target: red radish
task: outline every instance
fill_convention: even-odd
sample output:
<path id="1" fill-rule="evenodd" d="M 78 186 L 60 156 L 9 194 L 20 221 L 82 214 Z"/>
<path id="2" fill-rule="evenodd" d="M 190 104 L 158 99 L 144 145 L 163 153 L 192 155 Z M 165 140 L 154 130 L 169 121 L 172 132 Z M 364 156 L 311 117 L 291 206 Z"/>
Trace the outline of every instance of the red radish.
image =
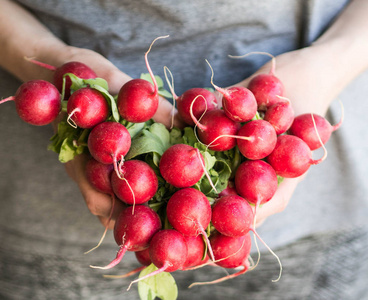
<path id="1" fill-rule="evenodd" d="M 215 109 L 205 113 L 201 119 L 201 123 L 195 118 L 192 113 L 192 117 L 196 125 L 199 129 L 198 136 L 201 142 L 208 146 L 209 150 L 220 151 L 224 151 L 232 149 L 236 146 L 236 138 L 234 137 L 237 133 L 240 126 L 239 123 L 236 122 L 227 117 L 223 110 L 219 109 Z"/>
<path id="2" fill-rule="evenodd" d="M 134 207 L 130 206 L 124 209 L 117 218 L 114 229 L 114 237 L 116 242 L 119 247 L 119 251 L 117 253 L 116 258 L 107 265 L 103 267 L 91 266 L 92 268 L 109 269 L 113 267 L 119 263 L 123 257 L 126 251 L 141 251 L 149 247 L 150 242 L 155 233 L 159 231 L 161 227 L 161 222 L 157 213 L 147 206 L 141 205 L 136 205 L 134 209 L 134 215 L 132 212 Z"/>
<path id="3" fill-rule="evenodd" d="M 244 87 L 239 86 L 235 86 L 227 89 L 223 89 L 217 88 L 216 89 L 223 94 L 222 101 L 223 108 L 227 116 L 231 119 L 237 122 L 245 122 L 249 121 L 256 115 L 257 111 L 257 103 L 253 94 L 250 90 Z"/>
<path id="4" fill-rule="evenodd" d="M 26 58 L 27 60 L 44 68 L 54 71 L 54 76 L 53 81 L 56 87 L 61 94 L 63 86 L 63 78 L 66 73 L 71 73 L 82 79 L 88 79 L 97 78 L 97 74 L 89 67 L 83 63 L 77 61 L 73 61 L 65 63 L 59 67 L 55 67 L 45 63 L 40 62 L 34 59 Z M 71 81 L 69 77 L 65 77 L 65 99 L 69 99 L 70 93 Z"/>
<path id="5" fill-rule="evenodd" d="M 105 164 L 113 164 L 115 171 L 119 176 L 120 173 L 118 169 L 118 160 L 123 161 L 124 157 L 130 149 L 131 142 L 131 138 L 129 133 L 125 126 L 117 122 L 102 122 L 94 127 L 91 131 L 88 138 L 88 148 L 92 156 L 98 161 Z"/>
<path id="6" fill-rule="evenodd" d="M 118 93 L 117 102 L 118 111 L 122 118 L 130 122 L 136 123 L 145 122 L 152 118 L 156 112 L 159 104 L 158 85 L 148 62 L 148 55 L 154 42 L 158 39 L 169 37 L 165 36 L 163 37 L 158 37 L 153 41 L 145 55 L 145 59 L 146 65 L 153 82 L 153 85 L 145 79 L 133 79 L 124 84 Z"/>
<path id="7" fill-rule="evenodd" d="M 112 164 L 104 164 L 99 162 L 93 158 L 90 158 L 86 164 L 86 176 L 89 183 L 98 191 L 107 194 L 112 195 L 113 193 L 111 182 L 111 176 L 114 168 Z"/>
<path id="8" fill-rule="evenodd" d="M 288 99 L 288 101 L 281 101 L 270 106 L 266 111 L 264 116 L 264 120 L 269 122 L 275 129 L 277 135 L 279 135 L 285 132 L 289 129 L 293 122 L 294 118 L 294 111 L 292 107 L 291 103 Z"/>
<path id="9" fill-rule="evenodd" d="M 160 160 L 159 166 L 160 172 L 162 176 L 167 182 L 176 187 L 179 188 L 189 187 L 197 183 L 204 174 L 204 160 L 202 155 L 199 150 L 188 145 L 184 144 L 175 144 L 167 149 L 163 154 Z"/>
<path id="10" fill-rule="evenodd" d="M 158 180 L 156 175 L 153 169 L 146 162 L 139 160 L 129 160 L 125 161 L 120 170 L 120 174 L 113 173 L 111 179 L 112 187 L 116 196 L 126 204 L 142 204 L 150 200 L 155 194 L 157 190 L 158 186 Z"/>
<path id="11" fill-rule="evenodd" d="M 275 171 L 270 164 L 262 160 L 249 160 L 241 163 L 237 170 L 235 174 L 235 183 L 236 189 L 240 196 L 244 197 L 248 201 L 258 206 L 267 202 L 272 198 L 275 193 L 277 189 L 278 183 L 277 176 Z"/>
<path id="12" fill-rule="evenodd" d="M 41 126 L 49 124 L 57 118 L 61 109 L 61 97 L 59 92 L 54 85 L 49 82 L 42 80 L 32 80 L 22 84 L 16 91 L 15 95 L 4 99 L 0 101 L 0 104 L 9 101 L 15 101 L 16 110 L 20 118 L 24 121 L 32 125 Z"/>
<path id="13" fill-rule="evenodd" d="M 282 267 L 281 263 L 278 257 L 263 240 L 256 231 L 256 208 L 254 212 L 247 200 L 237 195 L 230 195 L 219 198 L 212 207 L 212 223 L 216 230 L 223 235 L 231 237 L 241 237 L 245 235 L 251 230 L 254 234 L 257 237 L 277 260 L 280 266 L 280 272 L 279 277 L 276 281 L 281 277 Z M 260 254 L 259 252 L 258 260 L 254 268 L 256 267 L 260 259 Z M 257 241 L 255 237 L 255 244 L 258 250 Z M 218 261 L 222 259 L 216 256 L 215 256 Z"/>
<path id="14" fill-rule="evenodd" d="M 248 88 L 254 95 L 256 99 L 258 106 L 258 110 L 264 111 L 270 106 L 280 101 L 279 96 L 283 96 L 284 92 L 284 86 L 278 77 L 275 76 L 276 60 L 274 56 L 269 53 L 265 52 L 253 52 L 240 56 L 229 56 L 235 58 L 242 58 L 254 54 L 260 54 L 270 56 L 272 59 L 270 72 L 267 74 L 259 74 L 253 77 L 249 83 Z"/>
<path id="15" fill-rule="evenodd" d="M 70 97 L 67 104 L 68 122 L 71 126 L 89 129 L 104 121 L 108 118 L 109 114 L 109 107 L 107 102 L 105 98 L 102 93 L 95 89 L 89 87 L 85 87 L 78 90 L 73 93 Z"/>
<path id="16" fill-rule="evenodd" d="M 278 102 L 279 100 L 278 96 L 282 96 L 284 92 L 284 87 L 281 81 L 275 76 L 270 71 L 270 74 L 260 74 L 255 76 L 249 83 L 248 87 L 253 93 L 257 101 L 259 111 L 260 110 L 266 110 L 270 106 Z"/>
<path id="17" fill-rule="evenodd" d="M 231 119 L 236 122 L 245 122 L 249 121 L 256 115 L 257 111 L 257 102 L 252 92 L 248 89 L 244 87 L 240 86 L 236 86 L 225 89 L 221 88 L 213 83 L 213 77 L 214 73 L 212 68 L 208 61 L 206 60 L 211 69 L 212 73 L 211 79 L 211 83 L 216 90 L 222 94 L 222 106 L 224 110 L 226 115 Z"/>
<path id="18" fill-rule="evenodd" d="M 289 130 L 290 134 L 297 136 L 307 143 L 307 144 L 311 150 L 315 150 L 321 147 L 321 143 L 318 136 L 319 135 L 324 145 L 328 141 L 330 137 L 332 132 L 336 131 L 342 125 L 343 121 L 343 114 L 338 124 L 332 125 L 323 117 L 317 114 L 313 114 L 318 133 L 317 135 L 310 112 L 305 114 L 298 115 L 294 120 Z"/>
<path id="19" fill-rule="evenodd" d="M 223 277 L 213 281 L 205 282 L 197 282 L 190 285 L 189 287 L 192 287 L 196 285 L 214 284 L 230 279 L 234 278 L 247 272 L 250 266 L 248 258 L 250 253 L 251 247 L 251 239 L 249 234 L 245 234 L 244 236 L 236 237 L 231 237 L 223 235 L 217 232 L 215 232 L 210 238 L 211 244 L 213 248 L 215 256 L 217 259 L 216 264 L 222 267 L 227 268 L 231 268 L 244 267 L 240 271 Z"/>
<path id="20" fill-rule="evenodd" d="M 211 206 L 206 196 L 199 190 L 192 188 L 185 188 L 175 192 L 168 201 L 166 211 L 167 218 L 170 224 L 177 230 L 187 236 L 193 236 L 202 235 L 207 242 L 211 258 L 213 259 L 213 256 L 205 229 L 207 228 L 211 220 Z"/>
<path id="21" fill-rule="evenodd" d="M 129 291 L 131 285 L 141 280 L 143 280 L 160 273 L 165 272 L 173 272 L 177 270 L 182 268 L 185 263 L 187 256 L 188 251 L 186 242 L 184 236 L 179 232 L 173 229 L 165 229 L 157 232 L 153 237 L 150 243 L 149 251 L 151 259 L 153 263 L 158 269 L 155 271 L 145 276 L 139 278 L 131 282 L 128 288 Z"/>
<path id="22" fill-rule="evenodd" d="M 146 248 L 146 249 L 139 251 L 134 252 L 135 255 L 138 262 L 144 266 L 148 266 L 152 263 L 151 259 L 149 255 L 149 248 Z"/>
<path id="23" fill-rule="evenodd" d="M 202 236 L 198 235 L 199 236 L 184 236 L 185 239 L 187 244 L 188 252 L 187 258 L 185 262 L 185 263 L 181 269 L 184 270 L 190 269 L 197 266 L 201 265 L 207 262 L 209 258 L 207 254 L 204 258 L 205 250 L 205 244 L 203 239 Z"/>
<path id="24" fill-rule="evenodd" d="M 219 193 L 219 197 L 225 196 L 228 195 L 237 195 L 237 191 L 236 191 L 234 182 L 232 181 L 228 181 L 228 185 L 227 186 L 224 190 Z"/>
<path id="25" fill-rule="evenodd" d="M 260 119 L 251 121 L 245 124 L 239 129 L 238 134 L 239 137 L 245 137 L 248 139 L 243 139 L 241 138 L 237 139 L 237 143 L 239 150 L 243 156 L 249 159 L 254 160 L 262 159 L 269 155 L 273 150 L 276 144 L 277 139 L 277 135 L 275 129 L 269 122 Z"/>
<path id="26" fill-rule="evenodd" d="M 173 97 L 173 112 L 172 116 L 174 119 L 174 115 L 175 101 L 177 104 L 177 110 L 179 115 L 181 119 L 185 123 L 190 126 L 194 126 L 195 124 L 191 116 L 190 112 L 191 106 L 192 108 L 193 114 L 197 119 L 201 117 L 205 112 L 217 108 L 217 100 L 215 94 L 207 89 L 203 88 L 193 88 L 186 90 L 179 98 L 176 94 L 174 90 L 174 86 L 173 77 L 171 72 L 165 65 L 164 69 L 165 77 L 168 85 Z M 196 101 L 193 106 L 192 106 L 192 102 L 198 97 L 203 98 L 199 101 Z M 172 80 L 171 79 L 171 83 L 168 78 L 167 71 L 170 75 Z M 171 128 L 173 126 L 173 119 Z"/>
<path id="27" fill-rule="evenodd" d="M 193 120 L 190 114 L 190 108 L 191 104 L 196 97 L 200 95 L 202 99 L 200 99 L 194 103 L 192 108 L 193 114 L 197 119 L 200 118 L 205 111 L 209 111 L 215 109 L 217 106 L 217 100 L 214 94 L 210 91 L 206 89 L 202 88 L 191 88 L 183 93 L 181 96 L 176 99 L 178 112 L 182 120 L 187 124 L 191 126 L 195 125 Z"/>
<path id="28" fill-rule="evenodd" d="M 226 195 L 228 196 L 223 196 L 216 200 L 216 201 L 212 207 L 212 216 L 211 220 L 213 225 L 217 231 L 224 235 L 229 236 L 235 237 L 242 236 L 246 234 L 251 230 L 253 230 L 252 226 L 254 219 L 254 213 L 249 203 L 243 198 L 237 195 Z"/>
<path id="29" fill-rule="evenodd" d="M 303 140 L 296 136 L 290 135 L 279 135 L 277 141 L 275 148 L 271 154 L 267 158 L 268 163 L 271 165 L 278 175 L 287 178 L 293 178 L 298 177 L 304 174 L 308 170 L 310 166 L 321 163 L 327 156 L 327 152 L 325 148 L 325 153 L 323 157 L 315 161 L 312 157 L 312 153 L 309 147 Z"/>

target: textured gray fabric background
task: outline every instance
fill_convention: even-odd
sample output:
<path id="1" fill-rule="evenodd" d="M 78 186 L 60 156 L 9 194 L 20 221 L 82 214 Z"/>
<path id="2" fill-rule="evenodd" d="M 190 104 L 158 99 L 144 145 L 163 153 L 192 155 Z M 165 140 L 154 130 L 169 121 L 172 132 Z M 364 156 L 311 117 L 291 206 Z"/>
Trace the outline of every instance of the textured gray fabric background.
<path id="1" fill-rule="evenodd" d="M 170 34 L 170 38 L 156 43 L 149 57 L 153 72 L 163 77 L 163 66 L 167 65 L 173 73 L 178 94 L 192 86 L 209 86 L 210 72 L 204 58 L 209 59 L 215 71 L 216 84 L 224 86 L 233 84 L 248 76 L 268 59 L 261 56 L 235 61 L 227 58 L 228 54 L 238 55 L 252 51 L 266 51 L 275 55 L 309 44 L 323 31 L 346 1 L 190 1 L 80 1 L 19 1 L 37 10 L 36 15 L 65 41 L 76 46 L 91 48 L 105 55 L 124 71 L 135 78 L 146 71 L 143 55 L 150 43 L 156 36 Z M 329 153 L 328 159 L 322 164 L 312 167 L 307 177 L 298 187 L 290 204 L 284 212 L 269 218 L 259 231 L 263 238 L 281 257 L 284 267 L 283 279 L 277 284 L 270 282 L 277 274 L 278 266 L 274 258 L 266 253 L 262 255 L 261 264 L 255 271 L 237 279 L 214 286 L 185 289 L 191 282 L 218 278 L 225 273 L 221 270 L 203 270 L 173 273 L 180 287 L 180 299 L 320 299 L 368 300 L 365 284 L 368 280 L 367 263 L 367 230 L 358 227 L 367 224 L 368 203 L 367 164 L 366 154 L 368 150 L 365 111 L 367 111 L 368 75 L 367 71 L 351 84 L 338 98 L 344 103 L 346 116 L 344 126 L 333 135 L 327 146 Z M 136 289 L 124 292 L 130 280 L 108 280 L 101 277 L 103 273 L 89 268 L 90 264 L 101 265 L 114 258 L 117 248 L 110 234 L 101 248 L 87 255 L 82 254 L 96 244 L 103 229 L 95 217 L 90 214 L 75 184 L 68 178 L 55 154 L 45 149 L 52 134 L 51 128 L 30 126 L 18 119 L 13 103 L 5 103 L 0 108 L 0 299 L 138 299 Z M 0 98 L 14 94 L 20 83 L 10 75 L 0 69 Z M 133 254 L 129 253 L 115 270 L 114 274 L 122 274 L 137 266 Z M 340 107 L 336 100 L 327 118 L 334 124 L 340 118 Z"/>

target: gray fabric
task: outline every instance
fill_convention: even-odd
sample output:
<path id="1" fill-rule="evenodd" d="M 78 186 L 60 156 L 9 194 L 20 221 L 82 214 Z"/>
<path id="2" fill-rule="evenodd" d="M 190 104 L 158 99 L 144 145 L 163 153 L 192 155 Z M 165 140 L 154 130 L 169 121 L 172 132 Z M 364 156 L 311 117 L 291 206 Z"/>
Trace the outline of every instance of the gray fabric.
<path id="1" fill-rule="evenodd" d="M 321 33 L 347 1 L 296 1 L 292 0 L 270 1 L 151 1 L 63 1 L 21 0 L 23 4 L 35 9 L 35 13 L 53 32 L 72 45 L 89 48 L 98 51 L 110 59 L 121 69 L 134 77 L 146 71 L 143 55 L 152 40 L 157 36 L 171 34 L 170 38 L 157 42 L 148 57 L 154 72 L 163 77 L 163 65 L 168 66 L 173 73 L 178 95 L 191 86 L 209 86 L 210 71 L 204 59 L 208 59 L 214 68 L 216 84 L 224 86 L 238 82 L 256 70 L 268 59 L 259 55 L 236 61 L 227 58 L 228 54 L 238 55 L 252 51 L 266 51 L 275 55 L 309 44 Z M 253 272 L 231 281 L 214 286 L 185 289 L 191 282 L 218 278 L 225 273 L 221 270 L 203 270 L 173 273 L 180 287 L 180 299 L 239 299 L 239 293 L 243 299 L 336 299 L 356 300 L 368 299 L 365 284 L 367 280 L 367 231 L 358 228 L 367 222 L 368 205 L 367 164 L 367 137 L 365 114 L 367 110 L 368 71 L 351 84 L 339 97 L 345 105 L 345 123 L 332 137 L 327 146 L 329 152 L 327 160 L 322 164 L 312 167 L 308 176 L 298 187 L 291 202 L 285 211 L 269 218 L 259 230 L 260 235 L 281 257 L 284 267 L 284 274 L 280 282 L 270 284 L 278 269 L 275 259 L 266 252 L 262 256 L 260 266 Z M 82 254 L 96 244 L 104 229 L 87 209 L 76 185 L 69 179 L 55 154 L 45 150 L 53 131 L 48 127 L 36 127 L 25 124 L 17 116 L 12 102 L 0 106 L 0 240 L 0 299 L 138 299 L 136 289 L 124 292 L 130 280 L 106 280 L 100 276 L 105 273 L 89 269 L 90 264 L 103 265 L 112 259 L 117 249 L 111 233 L 101 248 L 87 255 Z M 13 95 L 20 82 L 0 69 L 0 98 Z M 122 274 L 137 266 L 133 254 L 129 252 L 121 264 L 109 273 Z M 328 116 L 331 123 L 336 123 L 340 115 L 340 107 L 336 100 Z"/>

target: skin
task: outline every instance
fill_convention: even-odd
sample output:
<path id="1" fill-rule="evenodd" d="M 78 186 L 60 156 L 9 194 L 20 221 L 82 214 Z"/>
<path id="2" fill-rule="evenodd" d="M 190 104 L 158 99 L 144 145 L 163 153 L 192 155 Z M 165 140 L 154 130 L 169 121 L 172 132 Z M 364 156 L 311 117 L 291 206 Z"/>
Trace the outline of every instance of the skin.
<path id="1" fill-rule="evenodd" d="M 353 0 L 325 33 L 309 47 L 286 53 L 276 57 L 276 68 L 275 75 L 285 84 L 285 96 L 291 100 L 296 115 L 308 112 L 318 113 L 324 116 L 330 104 L 351 81 L 368 68 L 368 40 L 361 37 L 368 36 L 368 0 Z M 0 0 L 0 66 L 21 80 L 41 79 L 52 80 L 52 72 L 43 69 L 24 60 L 23 56 L 35 57 L 39 60 L 52 65 L 58 66 L 68 61 L 79 60 L 94 69 L 98 76 L 106 79 L 109 83 L 111 93 L 117 93 L 121 86 L 131 78 L 126 74 L 117 69 L 114 65 L 99 54 L 89 50 L 76 48 L 65 44 L 57 38 L 34 17 L 15 3 L 8 0 Z M 96 191 L 89 185 L 84 174 L 85 157 L 80 156 L 65 165 L 70 178 L 76 181 L 91 213 L 99 217 L 103 225 L 107 221 L 111 206 L 111 198 Z M 298 183 L 303 178 L 285 179 L 272 200 L 259 209 L 257 215 L 258 225 L 262 223 L 266 218 L 285 209 Z M 170 127 L 171 106 L 168 102 L 161 99 L 159 109 L 154 119 Z M 246 87 L 251 78 L 256 74 L 270 72 L 270 62 L 250 77 L 235 85 Z M 122 208 L 117 206 L 116 213 Z M 177 125 L 181 123 L 176 119 Z"/>

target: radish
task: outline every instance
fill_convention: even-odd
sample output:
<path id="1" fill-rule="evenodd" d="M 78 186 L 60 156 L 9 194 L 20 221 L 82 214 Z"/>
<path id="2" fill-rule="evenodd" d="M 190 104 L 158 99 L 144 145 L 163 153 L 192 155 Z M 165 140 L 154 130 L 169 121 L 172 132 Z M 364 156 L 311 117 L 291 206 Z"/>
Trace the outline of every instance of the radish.
<path id="1" fill-rule="evenodd" d="M 153 85 L 145 79 L 133 79 L 124 84 L 119 91 L 117 98 L 117 105 L 119 113 L 124 120 L 135 123 L 145 122 L 152 118 L 156 112 L 159 104 L 158 85 L 148 62 L 148 54 L 150 51 L 152 46 L 157 39 L 169 37 L 167 36 L 163 36 L 155 39 L 151 44 L 148 50 L 145 54 L 145 59 L 146 65 L 153 82 Z"/>
<path id="2" fill-rule="evenodd" d="M 263 111 L 275 103 L 279 102 L 279 96 L 283 96 L 284 92 L 284 86 L 278 77 L 275 76 L 276 60 L 274 56 L 266 52 L 253 52 L 240 56 L 229 56 L 235 58 L 243 58 L 250 55 L 256 54 L 260 54 L 270 56 L 272 59 L 270 72 L 267 74 L 259 74 L 253 77 L 250 81 L 248 85 L 248 89 L 253 93 L 256 99 L 258 107 L 258 110 Z"/>
<path id="3" fill-rule="evenodd" d="M 84 253 L 86 254 L 96 249 L 100 246 L 104 239 L 106 235 L 111 220 L 115 205 L 116 199 L 115 195 L 112 189 L 111 180 L 111 175 L 113 172 L 113 164 L 103 164 L 99 162 L 93 158 L 90 158 L 87 162 L 85 167 L 86 177 L 88 181 L 97 191 L 110 195 L 112 199 L 112 205 L 110 213 L 104 232 L 97 245 Z"/>
<path id="4" fill-rule="evenodd" d="M 88 79 L 97 78 L 97 74 L 89 67 L 83 63 L 77 61 L 73 61 L 65 63 L 59 67 L 55 67 L 51 65 L 29 58 L 25 58 L 29 61 L 42 67 L 50 70 L 54 72 L 53 82 L 61 94 L 63 87 L 64 74 L 71 73 L 82 79 Z M 70 78 L 66 76 L 65 81 L 65 93 L 64 95 L 65 99 L 68 99 L 70 95 L 70 88 L 72 83 Z"/>
<path id="5" fill-rule="evenodd" d="M 147 206 L 141 205 L 136 205 L 134 209 L 134 215 L 132 212 L 134 207 L 130 206 L 124 209 L 119 215 L 116 221 L 114 229 L 114 237 L 116 242 L 119 247 L 119 251 L 117 253 L 116 258 L 107 265 L 103 267 L 95 266 L 91 266 L 92 268 L 105 269 L 109 269 L 117 265 L 123 257 L 126 251 L 141 251 L 149 247 L 150 242 L 155 233 L 161 229 L 161 222 L 157 213 Z"/>
<path id="6" fill-rule="evenodd" d="M 163 178 L 169 183 L 174 186 L 178 188 L 190 187 L 198 182 L 204 173 L 204 160 L 202 155 L 199 150 L 188 145 L 184 144 L 175 144 L 167 149 L 163 154 L 160 160 L 159 165 L 160 172 Z"/>
<path id="7" fill-rule="evenodd" d="M 191 88 L 183 93 L 181 96 L 176 99 L 177 105 L 177 109 L 180 116 L 183 121 L 190 126 L 195 126 L 194 122 L 190 114 L 190 108 L 191 104 L 196 97 L 200 95 L 203 100 L 196 101 L 192 108 L 193 114 L 197 119 L 206 111 L 214 110 L 217 106 L 217 100 L 214 94 L 210 91 L 206 89 L 202 88 Z"/>
<path id="8" fill-rule="evenodd" d="M 247 234 L 249 230 L 253 230 L 252 226 L 254 219 L 254 214 L 252 209 L 249 203 L 243 198 L 237 195 L 226 195 L 228 196 L 223 196 L 216 200 L 216 201 L 212 207 L 212 216 L 211 220 L 214 227 L 218 231 L 222 234 L 227 236 L 238 237 Z"/>
<path id="9" fill-rule="evenodd" d="M 257 111 L 257 102 L 252 92 L 248 89 L 244 87 L 238 86 L 231 87 L 226 89 L 221 88 L 213 83 L 213 79 L 214 73 L 212 68 L 208 61 L 206 60 L 210 68 L 212 73 L 211 78 L 211 83 L 216 90 L 222 94 L 222 106 L 227 116 L 231 119 L 236 122 L 245 122 L 249 121 L 256 115 Z"/>
<path id="10" fill-rule="evenodd" d="M 272 198 L 276 191 L 278 186 L 278 182 L 276 173 L 272 166 L 266 162 L 262 160 L 249 160 L 241 163 L 236 171 L 235 176 L 235 186 L 237 191 L 239 195 L 243 197 L 248 201 L 258 206 L 267 202 Z"/>
<path id="11" fill-rule="evenodd" d="M 277 139 L 277 135 L 275 129 L 269 122 L 260 119 L 251 121 L 245 124 L 239 129 L 238 134 L 239 137 L 245 137 L 244 139 L 242 138 L 237 139 L 237 143 L 239 150 L 243 156 L 249 159 L 254 160 L 262 159 L 269 155 L 273 150 L 276 144 Z"/>
<path id="12" fill-rule="evenodd" d="M 146 249 L 139 251 L 134 252 L 135 255 L 138 262 L 144 266 L 149 266 L 152 262 L 149 253 L 149 248 L 146 248 Z"/>
<path id="13" fill-rule="evenodd" d="M 167 218 L 170 224 L 177 230 L 185 235 L 192 236 L 202 235 L 207 242 L 208 247 L 211 259 L 214 259 L 212 251 L 205 230 L 211 222 L 211 206 L 206 196 L 200 191 L 193 188 L 185 188 L 177 191 L 172 195 L 167 204 L 166 211 Z"/>
<path id="14" fill-rule="evenodd" d="M 278 136 L 276 145 L 274 150 L 267 158 L 268 163 L 271 165 L 278 175 L 287 178 L 293 178 L 298 177 L 304 174 L 308 170 L 311 165 L 315 165 L 321 163 L 327 157 L 327 153 L 326 148 L 322 158 L 315 160 L 312 157 L 312 153 L 308 145 L 300 138 L 296 136 L 290 135 L 282 135 Z"/>
<path id="15" fill-rule="evenodd" d="M 197 119 L 201 117 L 204 112 L 217 108 L 217 99 L 214 93 L 204 88 L 192 88 L 185 91 L 180 97 L 176 95 L 174 89 L 174 85 L 173 76 L 170 70 L 165 66 L 164 69 L 165 77 L 171 93 L 173 97 L 173 103 L 172 124 L 171 128 L 173 127 L 174 117 L 175 101 L 177 104 L 177 110 L 180 117 L 183 122 L 190 126 L 194 126 L 195 124 L 191 116 L 190 112 L 191 106 L 192 108 L 193 114 Z M 203 99 L 200 101 L 196 101 L 192 107 L 191 105 L 192 103 L 199 95 Z M 169 81 L 167 73 L 169 73 L 171 77 L 171 82 Z"/>
<path id="16" fill-rule="evenodd" d="M 220 266 L 226 268 L 232 268 L 243 267 L 240 271 L 223 277 L 213 281 L 205 282 L 197 282 L 190 285 L 189 288 L 197 285 L 214 284 L 230 279 L 234 278 L 247 272 L 250 266 L 248 258 L 250 253 L 251 247 L 251 239 L 249 233 L 239 237 L 231 237 L 223 235 L 217 232 L 213 233 L 210 238 L 210 239 L 213 250 L 217 260 L 215 263 Z"/>
<path id="17" fill-rule="evenodd" d="M 49 124 L 57 118 L 61 109 L 61 97 L 59 92 L 54 85 L 49 82 L 42 80 L 32 80 L 22 84 L 16 91 L 15 95 L 4 99 L 0 101 L 0 104 L 10 101 L 15 101 L 16 111 L 21 119 L 31 125 L 41 126 Z"/>
<path id="18" fill-rule="evenodd" d="M 150 243 L 149 251 L 150 257 L 153 263 L 158 269 L 155 271 L 145 276 L 143 276 L 131 282 L 128 288 L 129 291 L 131 285 L 139 281 L 144 280 L 150 277 L 163 272 L 173 272 L 183 267 L 185 263 L 187 256 L 188 251 L 186 241 L 183 235 L 179 232 L 173 229 L 165 229 L 157 232 L 153 237 Z"/>
<path id="19" fill-rule="evenodd" d="M 218 198 L 212 208 L 212 223 L 216 230 L 223 235 L 231 237 L 241 237 L 245 235 L 251 230 L 254 234 L 257 237 L 277 260 L 280 266 L 280 273 L 278 278 L 276 281 L 281 277 L 282 267 L 280 260 L 276 254 L 272 251 L 259 235 L 256 230 L 256 213 L 257 205 L 254 211 L 247 200 L 237 195 L 229 195 Z M 254 267 L 256 267 L 260 259 L 260 251 L 259 253 L 257 262 Z M 258 249 L 257 241 L 255 237 L 255 245 Z M 215 256 L 217 260 L 222 259 L 216 256 Z M 254 161 L 249 161 L 253 164 L 254 164 Z M 213 255 L 216 255 L 215 250 Z"/>
<path id="20" fill-rule="evenodd" d="M 99 162 L 93 158 L 90 158 L 87 162 L 85 167 L 86 177 L 89 183 L 98 191 L 106 194 L 113 195 L 113 192 L 111 182 L 111 176 L 114 168 L 112 164 L 104 164 Z"/>
<path id="21" fill-rule="evenodd" d="M 290 134 L 297 136 L 307 143 L 307 144 L 311 150 L 315 150 L 321 147 L 321 143 L 319 139 L 319 135 L 324 145 L 328 141 L 330 137 L 332 132 L 336 131 L 342 125 L 343 121 L 343 113 L 340 120 L 336 125 L 332 125 L 323 117 L 317 114 L 313 114 L 316 126 L 318 131 L 318 135 L 317 134 L 310 113 L 307 113 L 296 116 L 289 130 Z"/>
<path id="22" fill-rule="evenodd" d="M 219 197 L 225 196 L 228 195 L 237 195 L 237 191 L 236 191 L 234 182 L 232 181 L 228 181 L 228 184 L 226 188 L 219 193 Z"/>
<path id="23" fill-rule="evenodd" d="M 88 148 L 91 155 L 98 161 L 105 164 L 113 164 L 116 174 L 118 175 L 121 173 L 118 169 L 118 161 L 123 161 L 125 156 L 130 148 L 131 142 L 131 138 L 129 133 L 125 126 L 117 122 L 102 122 L 94 127 L 91 131 L 88 138 Z"/>
<path id="24" fill-rule="evenodd" d="M 280 98 L 287 99 L 287 101 L 281 101 L 274 104 L 267 108 L 264 116 L 264 120 L 269 122 L 275 129 L 277 136 L 285 132 L 289 129 L 292 124 L 294 120 L 294 111 L 291 104 L 290 100 L 282 97 Z"/>
<path id="25" fill-rule="evenodd" d="M 236 146 L 236 140 L 234 136 L 236 135 L 240 126 L 239 123 L 236 122 L 227 117 L 224 111 L 220 109 L 213 109 L 213 110 L 206 112 L 201 119 L 201 124 L 195 117 L 191 112 L 192 118 L 199 129 L 198 134 L 200 141 L 206 145 L 210 150 L 219 151 L 224 151 L 232 149 Z M 194 103 L 192 101 L 192 106 Z"/>
<path id="26" fill-rule="evenodd" d="M 105 98 L 102 93 L 95 89 L 89 87 L 85 87 L 80 89 L 76 91 L 70 96 L 67 104 L 68 122 L 70 125 L 76 128 L 78 127 L 88 129 L 92 128 L 98 124 L 101 123 L 107 119 L 109 115 L 109 107 L 107 102 Z"/>
<path id="27" fill-rule="evenodd" d="M 118 198 L 127 204 L 142 204 L 150 200 L 155 194 L 158 188 L 158 180 L 156 175 L 154 171 L 146 162 L 139 160 L 129 160 L 125 161 L 120 170 L 119 176 L 115 171 L 112 175 L 111 180 L 112 187 L 114 192 Z"/>
<path id="28" fill-rule="evenodd" d="M 203 264 L 207 262 L 209 258 L 208 255 L 205 255 L 205 246 L 206 246 L 202 237 L 202 236 L 198 235 L 196 236 L 184 236 L 185 239 L 187 244 L 188 251 L 187 258 L 181 270 L 188 270 L 194 267 L 196 267 Z"/>

